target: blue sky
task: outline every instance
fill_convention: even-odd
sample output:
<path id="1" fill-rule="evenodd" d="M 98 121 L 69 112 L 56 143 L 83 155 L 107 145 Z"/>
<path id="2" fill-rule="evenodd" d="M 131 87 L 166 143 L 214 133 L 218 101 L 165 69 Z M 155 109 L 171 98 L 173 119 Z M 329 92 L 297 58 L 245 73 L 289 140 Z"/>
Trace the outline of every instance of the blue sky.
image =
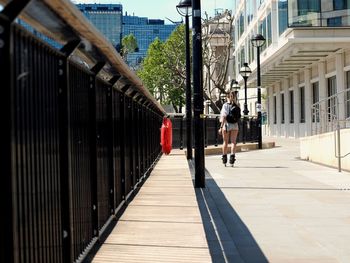
<path id="1" fill-rule="evenodd" d="M 180 21 L 181 17 L 176 10 L 176 5 L 181 1 L 179 0 L 120 0 L 116 1 L 110 0 L 75 0 L 72 2 L 79 3 L 105 3 L 122 4 L 124 13 L 126 10 L 130 16 L 134 13 L 135 16 L 144 16 L 150 18 L 154 18 L 163 19 L 169 22 L 166 18 L 168 18 L 174 21 Z M 234 0 L 201 0 L 201 5 L 202 13 L 203 15 L 205 10 L 209 16 L 214 16 L 214 8 L 232 9 Z"/>

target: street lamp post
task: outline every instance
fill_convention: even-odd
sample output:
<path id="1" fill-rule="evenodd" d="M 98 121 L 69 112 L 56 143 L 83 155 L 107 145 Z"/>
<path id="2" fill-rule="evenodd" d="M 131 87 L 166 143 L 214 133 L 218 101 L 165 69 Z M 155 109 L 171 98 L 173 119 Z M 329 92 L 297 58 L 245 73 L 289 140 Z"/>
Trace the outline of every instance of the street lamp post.
<path id="1" fill-rule="evenodd" d="M 260 63 L 260 48 L 264 45 L 266 40 L 265 39 L 261 34 L 256 34 L 251 40 L 252 45 L 256 47 L 257 49 L 257 104 L 258 124 L 258 148 L 262 150 L 262 128 L 261 109 L 261 82 Z"/>
<path id="2" fill-rule="evenodd" d="M 247 105 L 247 80 L 251 73 L 251 69 L 249 68 L 248 63 L 244 63 L 242 68 L 241 68 L 239 72 L 242 77 L 243 77 L 244 81 L 244 86 L 245 96 L 244 107 L 243 114 L 244 112 L 243 125 L 243 134 L 244 144 L 246 141 L 246 124 L 247 118 L 249 111 Z"/>
<path id="3" fill-rule="evenodd" d="M 191 11 L 192 4 L 190 0 L 181 0 L 179 4 L 176 6 L 177 10 L 180 15 L 185 17 L 185 32 L 186 66 L 186 135 L 187 141 L 186 139 L 187 151 L 187 159 L 192 159 L 192 114 L 191 91 L 191 84 L 190 61 L 190 52 L 189 29 L 189 18 Z"/>
<path id="4" fill-rule="evenodd" d="M 194 95 L 193 93 L 194 101 L 194 116 L 195 142 L 195 187 L 200 188 L 205 187 L 205 172 L 204 147 L 203 124 L 203 86 L 202 79 L 203 81 L 202 64 L 202 43 L 201 10 L 201 0 L 192 0 L 193 17 L 192 18 L 193 31 L 192 35 L 193 43 L 193 83 Z"/>
<path id="5" fill-rule="evenodd" d="M 209 114 L 209 108 L 211 104 L 211 100 L 207 100 L 203 103 L 205 103 L 205 108 L 206 106 L 205 110 L 206 114 Z"/>

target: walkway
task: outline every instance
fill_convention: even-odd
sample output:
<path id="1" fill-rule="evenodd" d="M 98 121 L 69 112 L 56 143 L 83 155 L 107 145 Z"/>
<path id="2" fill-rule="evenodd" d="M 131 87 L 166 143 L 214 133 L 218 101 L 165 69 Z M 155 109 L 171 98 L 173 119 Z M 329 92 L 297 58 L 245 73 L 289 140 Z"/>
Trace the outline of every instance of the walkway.
<path id="1" fill-rule="evenodd" d="M 350 263 L 350 173 L 339 173 L 334 169 L 299 160 L 299 140 L 282 140 L 273 138 L 276 142 L 276 148 L 238 153 L 236 167 L 223 167 L 219 155 L 206 156 L 206 189 L 193 189 L 187 162 L 182 152 L 178 151 L 169 156 L 163 156 L 135 198 L 127 208 L 113 231 L 95 257 L 93 262 L 170 262 L 261 263 L 265 262 L 278 263 Z M 193 178 L 193 166 L 190 162 L 190 168 Z"/>
<path id="2" fill-rule="evenodd" d="M 329 263 L 337 262 L 346 263 L 350 262 L 350 174 L 345 172 L 339 173 L 334 169 L 314 164 L 298 159 L 299 153 L 299 145 L 298 140 L 278 139 L 276 143 L 277 147 L 273 149 L 238 153 L 236 167 L 223 167 L 219 156 L 207 156 L 206 161 L 207 174 L 206 189 L 197 191 L 201 212 L 204 216 L 204 224 L 209 242 L 209 247 L 214 262 L 235 262 L 258 263 L 262 262 L 291 263 Z M 205 220 L 210 215 L 210 220 Z"/>
<path id="3" fill-rule="evenodd" d="M 211 262 L 211 259 L 201 217 L 186 158 L 182 151 L 173 151 L 173 155 L 167 156 L 163 155 L 151 174 L 134 199 L 129 205 L 119 220 L 116 226 L 94 258 L 93 262 L 97 263 L 116 262 L 120 263 L 125 262 L 151 263 L 160 262 L 185 262 L 202 263 Z"/>

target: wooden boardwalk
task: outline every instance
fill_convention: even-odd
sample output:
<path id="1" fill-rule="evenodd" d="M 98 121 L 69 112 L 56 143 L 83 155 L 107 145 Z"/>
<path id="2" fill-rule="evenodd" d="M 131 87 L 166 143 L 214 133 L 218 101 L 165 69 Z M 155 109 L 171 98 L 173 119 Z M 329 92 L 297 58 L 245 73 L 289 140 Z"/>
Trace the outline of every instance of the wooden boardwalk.
<path id="1" fill-rule="evenodd" d="M 175 154 L 168 156 L 162 156 L 149 177 L 140 190 L 134 199 L 129 205 L 113 230 L 93 259 L 94 263 L 116 262 L 120 263 L 125 262 L 182 262 L 201 263 L 212 262 L 206 238 L 200 213 L 197 202 L 187 161 L 184 154 Z"/>

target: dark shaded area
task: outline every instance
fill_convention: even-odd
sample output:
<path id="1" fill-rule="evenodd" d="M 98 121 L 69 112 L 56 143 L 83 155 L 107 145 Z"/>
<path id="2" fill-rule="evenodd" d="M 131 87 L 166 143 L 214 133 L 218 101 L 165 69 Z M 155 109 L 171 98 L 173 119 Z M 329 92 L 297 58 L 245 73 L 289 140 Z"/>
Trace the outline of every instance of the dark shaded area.
<path id="1" fill-rule="evenodd" d="M 263 263 L 268 261 L 264 254 L 251 233 L 245 224 L 241 219 L 239 215 L 227 200 L 224 194 L 210 175 L 210 174 L 206 169 L 206 188 L 196 188 L 196 195 L 205 231 L 210 252 L 213 262 L 218 263 L 224 262 L 241 263 Z M 191 173 L 194 177 L 193 163 L 189 162 Z"/>

